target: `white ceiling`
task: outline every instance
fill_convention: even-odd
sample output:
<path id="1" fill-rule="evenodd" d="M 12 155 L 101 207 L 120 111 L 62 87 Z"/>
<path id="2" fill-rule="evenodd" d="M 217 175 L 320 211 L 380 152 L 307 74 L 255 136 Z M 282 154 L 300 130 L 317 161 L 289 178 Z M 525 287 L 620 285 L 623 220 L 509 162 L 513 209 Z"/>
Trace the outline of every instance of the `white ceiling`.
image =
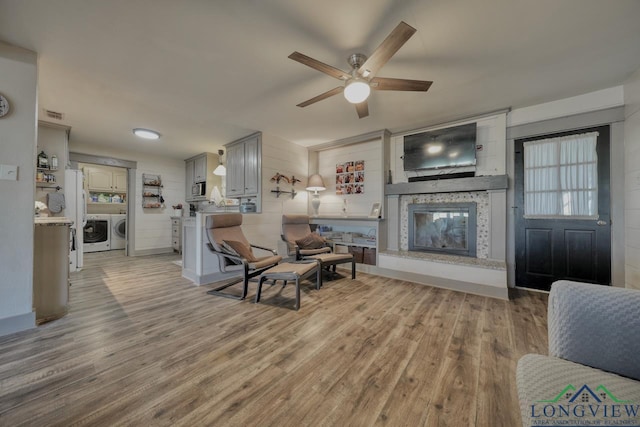
<path id="1" fill-rule="evenodd" d="M 0 40 L 39 52 L 39 107 L 65 113 L 63 123 L 72 127 L 71 139 L 88 144 L 112 146 L 184 158 L 205 151 L 215 152 L 221 145 L 259 130 L 307 146 L 387 128 L 394 132 L 509 107 L 523 107 L 618 85 L 640 67 L 640 0 L 364 0 L 360 1 L 314 0 L 0 0 Z M 295 50 L 347 71 L 346 57 L 353 52 L 371 53 L 402 19 L 418 31 L 380 71 L 379 76 L 435 81 L 428 93 L 374 92 L 369 100 L 370 116 L 359 120 L 354 108 L 339 95 L 301 109 L 296 104 L 339 85 L 339 81 L 287 58 Z M 158 142 L 141 141 L 131 134 L 132 127 L 156 128 L 163 136 Z"/>

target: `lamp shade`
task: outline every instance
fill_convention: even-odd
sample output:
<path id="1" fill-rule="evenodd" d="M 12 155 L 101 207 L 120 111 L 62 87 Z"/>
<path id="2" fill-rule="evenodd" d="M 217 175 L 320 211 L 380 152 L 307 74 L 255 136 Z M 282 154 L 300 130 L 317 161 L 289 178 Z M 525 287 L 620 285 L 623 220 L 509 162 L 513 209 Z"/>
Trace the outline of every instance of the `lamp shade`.
<path id="1" fill-rule="evenodd" d="M 309 177 L 308 182 L 306 189 L 308 191 L 322 191 L 326 190 L 325 183 L 324 185 L 323 178 L 318 174 L 314 174 Z"/>
<path id="2" fill-rule="evenodd" d="M 213 174 L 219 176 L 226 176 L 226 169 L 222 161 L 222 157 L 224 153 L 224 150 L 218 150 L 218 153 L 219 165 L 214 169 Z"/>

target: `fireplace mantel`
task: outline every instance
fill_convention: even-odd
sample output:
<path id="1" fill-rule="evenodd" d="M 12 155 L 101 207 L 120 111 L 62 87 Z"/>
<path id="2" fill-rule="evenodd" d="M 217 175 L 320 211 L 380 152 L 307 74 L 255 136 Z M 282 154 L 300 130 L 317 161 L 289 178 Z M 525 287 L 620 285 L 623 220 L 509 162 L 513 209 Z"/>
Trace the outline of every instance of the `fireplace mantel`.
<path id="1" fill-rule="evenodd" d="M 385 187 L 385 195 L 429 194 L 432 193 L 446 193 L 472 191 L 493 190 L 508 189 L 508 175 L 492 175 L 490 176 L 485 176 L 465 178 L 445 179 L 407 183 L 387 184 Z"/>

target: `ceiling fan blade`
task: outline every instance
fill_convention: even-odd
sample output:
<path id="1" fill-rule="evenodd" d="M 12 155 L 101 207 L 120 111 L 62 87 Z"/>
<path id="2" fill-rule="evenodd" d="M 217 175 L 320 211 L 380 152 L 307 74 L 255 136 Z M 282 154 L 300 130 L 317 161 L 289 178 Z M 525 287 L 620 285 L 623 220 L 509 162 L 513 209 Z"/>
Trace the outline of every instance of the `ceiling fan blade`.
<path id="1" fill-rule="evenodd" d="M 355 105 L 356 110 L 360 119 L 369 116 L 368 103 L 366 100 L 362 102 Z"/>
<path id="2" fill-rule="evenodd" d="M 303 102 L 299 104 L 296 105 L 299 107 L 305 107 L 312 104 L 325 99 L 342 92 L 344 91 L 344 87 L 343 86 L 339 86 L 308 100 Z"/>
<path id="3" fill-rule="evenodd" d="M 417 30 L 402 21 L 377 48 L 358 70 L 359 74 L 367 77 L 371 75 L 375 75 L 386 63 L 406 42 Z"/>
<path id="4" fill-rule="evenodd" d="M 341 80 L 346 80 L 351 77 L 348 73 L 312 58 L 296 51 L 287 57 L 312 68 L 322 72 L 328 75 Z"/>
<path id="5" fill-rule="evenodd" d="M 391 78 L 375 77 L 370 82 L 371 88 L 377 90 L 411 91 L 427 91 L 433 83 L 432 81 L 427 81 Z"/>

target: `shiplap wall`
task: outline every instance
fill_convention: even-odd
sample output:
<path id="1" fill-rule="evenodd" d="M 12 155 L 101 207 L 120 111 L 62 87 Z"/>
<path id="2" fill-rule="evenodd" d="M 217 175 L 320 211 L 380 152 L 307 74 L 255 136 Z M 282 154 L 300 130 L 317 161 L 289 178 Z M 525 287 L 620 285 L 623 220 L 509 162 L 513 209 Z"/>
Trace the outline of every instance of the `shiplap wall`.
<path id="1" fill-rule="evenodd" d="M 184 206 L 188 206 L 185 202 L 185 162 L 181 159 L 176 159 L 160 157 L 152 157 L 143 156 L 135 159 L 137 163 L 136 177 L 135 224 L 135 250 L 140 251 L 171 247 L 172 228 L 170 218 L 174 212 L 172 206 L 180 203 Z M 163 188 L 162 193 L 166 207 L 162 209 L 142 209 L 142 174 L 153 174 L 161 176 Z"/>
<path id="2" fill-rule="evenodd" d="M 384 206 L 384 178 L 385 172 L 383 166 L 384 159 L 383 152 L 383 140 L 379 138 L 374 140 L 340 147 L 331 148 L 318 153 L 318 171 L 325 181 L 326 190 L 320 193 L 320 202 L 319 215 L 342 215 L 343 200 L 347 199 L 347 216 L 368 216 L 374 203 L 380 203 Z M 354 161 L 364 160 L 365 164 L 364 194 L 336 195 L 336 164 Z"/>
<path id="3" fill-rule="evenodd" d="M 284 213 L 291 214 L 306 214 L 308 196 L 306 190 L 308 167 L 308 158 L 307 149 L 274 136 L 262 133 L 262 212 L 258 214 L 243 214 L 243 232 L 251 243 L 271 248 L 276 249 L 280 240 L 282 216 Z M 290 194 L 281 194 L 279 198 L 270 190 L 275 190 L 277 184 L 270 180 L 277 172 L 288 177 L 294 176 L 302 180 L 293 187 L 298 194 L 292 199 Z M 291 191 L 292 186 L 284 181 L 280 181 L 280 190 Z"/>
<path id="4" fill-rule="evenodd" d="M 625 123 L 624 127 L 625 141 L 625 252 L 625 286 L 629 288 L 640 289 L 640 71 L 639 69 L 624 86 L 625 112 Z"/>
<path id="5" fill-rule="evenodd" d="M 476 176 L 497 175 L 502 175 L 506 173 L 506 113 L 492 116 L 451 123 L 434 127 L 425 128 L 394 134 L 391 139 L 391 166 L 393 177 L 393 183 L 408 182 L 408 177 L 462 172 L 467 171 L 474 171 L 473 167 L 448 168 L 435 171 L 406 172 L 403 170 L 404 136 L 433 130 L 446 128 L 476 122 L 477 124 L 477 140 L 476 145 L 481 145 L 482 149 L 476 151 L 477 164 L 475 168 Z"/>

